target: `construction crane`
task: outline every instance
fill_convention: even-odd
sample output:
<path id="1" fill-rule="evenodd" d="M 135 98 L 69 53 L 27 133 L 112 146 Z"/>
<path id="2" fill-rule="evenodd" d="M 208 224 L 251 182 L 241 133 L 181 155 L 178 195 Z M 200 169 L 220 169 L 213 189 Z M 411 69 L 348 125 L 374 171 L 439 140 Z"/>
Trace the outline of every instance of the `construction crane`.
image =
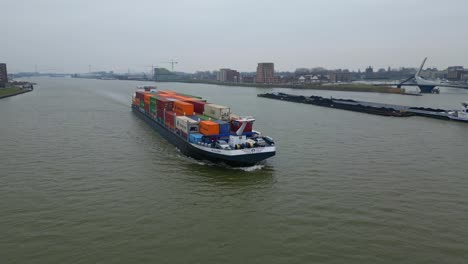
<path id="1" fill-rule="evenodd" d="M 167 63 L 171 64 L 171 71 L 174 72 L 174 65 L 178 63 L 178 62 L 173 59 L 171 59 L 171 61 L 160 62 L 163 63 Z"/>

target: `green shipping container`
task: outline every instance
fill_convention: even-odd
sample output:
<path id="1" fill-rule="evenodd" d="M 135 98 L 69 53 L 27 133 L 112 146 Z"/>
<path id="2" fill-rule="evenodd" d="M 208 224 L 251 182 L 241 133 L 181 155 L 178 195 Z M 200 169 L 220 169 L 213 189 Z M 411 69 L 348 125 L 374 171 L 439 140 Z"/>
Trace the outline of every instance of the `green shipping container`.
<path id="1" fill-rule="evenodd" d="M 196 115 L 199 119 L 204 120 L 212 120 L 214 119 L 205 115 Z"/>
<path id="2" fill-rule="evenodd" d="M 140 107 L 143 108 L 144 108 L 144 100 L 140 100 Z"/>
<path id="3" fill-rule="evenodd" d="M 194 96 L 189 94 L 179 93 L 177 94 L 180 95 L 194 98 L 198 99 L 202 99 L 202 97 Z"/>
<path id="4" fill-rule="evenodd" d="M 156 102 L 157 102 L 155 97 L 151 97 L 150 100 L 150 112 L 154 114 L 156 114 L 157 110 L 157 106 Z"/>

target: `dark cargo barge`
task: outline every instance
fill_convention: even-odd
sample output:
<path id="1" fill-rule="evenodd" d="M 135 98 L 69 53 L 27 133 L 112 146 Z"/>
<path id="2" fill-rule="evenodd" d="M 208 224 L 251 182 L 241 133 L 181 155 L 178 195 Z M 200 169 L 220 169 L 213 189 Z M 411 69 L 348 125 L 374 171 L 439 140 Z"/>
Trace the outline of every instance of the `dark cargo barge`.
<path id="1" fill-rule="evenodd" d="M 351 111 L 360 112 L 377 115 L 387 116 L 406 117 L 414 115 L 409 112 L 400 110 L 385 106 L 386 105 L 376 106 L 363 104 L 360 102 L 348 99 L 342 99 L 326 98 L 318 96 L 313 96 L 307 97 L 299 95 L 294 95 L 282 93 L 267 93 L 265 94 L 258 94 L 259 97 L 263 97 L 272 99 L 281 100 L 299 103 L 309 104 L 326 107 L 346 110 Z"/>
<path id="2" fill-rule="evenodd" d="M 276 92 L 278 93 L 272 93 L 258 94 L 257 96 L 271 99 L 280 100 L 326 107 L 370 114 L 386 116 L 403 117 L 416 116 L 420 116 L 447 120 L 451 120 L 450 115 L 453 110 L 436 109 L 430 108 L 405 106 L 379 103 L 360 101 L 349 99 L 326 98 L 318 96 L 310 96 L 308 97 L 300 95 L 295 95 Z"/>

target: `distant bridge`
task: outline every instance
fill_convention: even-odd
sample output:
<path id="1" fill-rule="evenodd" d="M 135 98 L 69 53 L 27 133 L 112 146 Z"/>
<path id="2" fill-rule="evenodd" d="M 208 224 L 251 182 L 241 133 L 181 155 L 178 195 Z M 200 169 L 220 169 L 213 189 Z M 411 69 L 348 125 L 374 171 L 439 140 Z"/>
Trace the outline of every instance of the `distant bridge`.
<path id="1" fill-rule="evenodd" d="M 415 75 L 405 80 L 397 85 L 398 89 L 399 88 L 403 85 L 419 86 L 421 93 L 433 93 L 436 86 L 443 87 L 461 88 L 468 89 L 468 86 L 458 85 L 446 83 L 443 83 L 439 81 L 431 80 L 424 79 L 424 78 L 420 76 L 420 74 L 427 59 L 427 56 L 423 61 L 418 71 L 417 71 Z M 406 83 L 412 80 L 416 81 L 414 82 L 416 83 Z"/>

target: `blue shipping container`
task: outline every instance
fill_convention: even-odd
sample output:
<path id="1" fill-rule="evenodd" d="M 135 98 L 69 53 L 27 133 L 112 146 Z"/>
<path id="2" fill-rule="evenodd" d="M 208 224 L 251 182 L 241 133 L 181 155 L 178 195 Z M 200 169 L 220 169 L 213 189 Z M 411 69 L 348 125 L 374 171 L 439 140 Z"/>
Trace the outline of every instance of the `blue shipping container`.
<path id="1" fill-rule="evenodd" d="M 192 133 L 194 134 L 190 134 L 189 139 L 189 140 L 191 143 L 195 143 L 195 144 L 202 141 L 203 135 L 199 133 Z"/>
<path id="2" fill-rule="evenodd" d="M 196 121 L 202 121 L 195 115 L 190 115 L 192 116 L 187 116 L 187 117 L 192 119 Z"/>
<path id="3" fill-rule="evenodd" d="M 214 122 L 218 123 L 219 125 L 219 134 L 229 134 L 230 132 L 230 124 L 224 121 L 220 120 L 215 120 Z"/>

